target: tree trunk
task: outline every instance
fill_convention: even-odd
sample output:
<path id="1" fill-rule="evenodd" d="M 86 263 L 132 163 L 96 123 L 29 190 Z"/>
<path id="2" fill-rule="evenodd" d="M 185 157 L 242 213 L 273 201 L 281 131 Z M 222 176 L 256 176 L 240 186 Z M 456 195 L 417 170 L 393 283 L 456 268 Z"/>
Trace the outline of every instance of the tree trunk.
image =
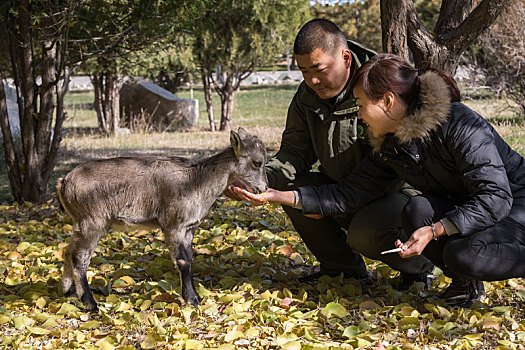
<path id="1" fill-rule="evenodd" d="M 108 131 L 106 120 L 107 119 L 104 113 L 105 111 L 103 107 L 103 97 L 102 93 L 103 87 L 101 82 L 102 78 L 102 74 L 98 73 L 94 73 L 91 77 L 92 84 L 94 88 L 94 108 L 97 115 L 97 119 L 99 132 L 101 134 L 107 135 Z"/>
<path id="2" fill-rule="evenodd" d="M 10 55 L 13 77 L 16 89 L 17 101 L 22 100 L 21 81 L 18 62 L 17 58 L 21 57 L 20 49 L 20 45 L 17 45 L 19 38 L 15 34 L 15 30 L 14 30 L 17 26 L 14 16 L 13 17 L 10 13 L 6 21 L 6 27 L 11 30 L 7 30 L 8 34 L 9 55 Z M 24 103 L 17 103 L 18 107 L 18 111 L 19 119 L 24 115 Z M 10 2 L 10 6 L 13 7 L 12 0 Z"/>
<path id="3" fill-rule="evenodd" d="M 119 101 L 120 97 L 119 92 L 121 83 L 115 73 L 109 70 L 102 73 L 95 73 L 91 78 L 94 88 L 95 97 L 94 98 L 94 107 L 97 114 L 98 125 L 100 133 L 106 135 L 115 135 L 119 129 L 120 119 L 120 110 Z"/>
<path id="4" fill-rule="evenodd" d="M 434 29 L 436 33 L 440 33 L 442 35 L 451 31 L 458 27 L 468 15 L 471 11 L 474 5 L 474 0 L 457 0 L 453 1 L 443 1 L 441 5 L 439 16 Z"/>
<path id="5" fill-rule="evenodd" d="M 234 105 L 235 93 L 235 89 L 230 91 L 225 91 L 224 95 L 221 98 L 221 114 L 220 131 L 230 131 L 231 129 L 232 120 Z"/>
<path id="6" fill-rule="evenodd" d="M 407 10 L 403 3 L 400 4 L 398 0 L 382 0 L 380 3 L 381 16 L 382 36 L 383 52 L 399 55 L 407 60 L 409 59 L 409 53 L 407 41 L 407 24 L 406 20 L 407 14 Z"/>
<path id="7" fill-rule="evenodd" d="M 47 194 L 49 177 L 46 178 L 49 174 L 45 171 L 47 162 L 51 162 L 54 167 L 55 159 L 49 159 L 52 125 L 56 105 L 55 101 L 54 90 L 57 84 L 56 57 L 56 45 L 50 39 L 42 40 L 41 51 L 41 73 L 42 81 L 39 91 L 40 103 L 37 123 L 36 124 L 35 147 L 35 158 L 34 160 L 35 166 L 38 170 L 38 176 L 33 183 L 34 188 L 33 192 L 38 194 L 40 202 L 44 201 L 44 196 Z"/>
<path id="8" fill-rule="evenodd" d="M 110 133 L 115 136 L 119 128 L 120 117 L 119 112 L 119 101 L 118 84 L 117 79 L 114 73 L 108 71 L 105 75 L 105 82 L 106 84 L 104 93 L 105 97 L 104 101 L 105 103 L 104 108 L 106 111 L 105 113 L 108 118 L 108 122 Z"/>
<path id="9" fill-rule="evenodd" d="M 51 139 L 51 142 L 47 156 L 47 160 L 43 166 L 44 177 L 46 184 L 49 183 L 49 180 L 56 164 L 60 148 L 60 143 L 62 139 L 62 130 L 63 124 L 67 116 L 64 110 L 64 98 L 69 86 L 70 78 L 70 73 L 69 68 L 66 63 L 67 57 L 67 47 L 60 41 L 58 41 L 56 51 L 56 68 L 57 72 L 63 72 L 63 81 L 61 86 L 55 81 L 56 108 L 55 123 Z"/>
<path id="10" fill-rule="evenodd" d="M 220 131 L 227 131 L 231 130 L 232 119 L 233 115 L 234 104 L 235 94 L 238 89 L 240 84 L 240 80 L 236 73 L 230 72 L 224 72 L 223 75 L 224 84 L 221 88 L 216 85 L 216 90 L 219 94 L 221 101 L 221 112 Z"/>
<path id="11" fill-rule="evenodd" d="M 0 65 L 0 125 L 1 127 L 4 152 L 8 177 L 13 198 L 17 201 L 22 201 L 22 181 L 19 166 L 19 157 L 15 148 L 11 131 L 7 107 L 6 97 L 3 82 L 4 80 L 3 73 Z"/>
<path id="12" fill-rule="evenodd" d="M 210 131 L 215 132 L 216 128 L 214 118 L 212 99 L 212 86 L 210 76 L 210 71 L 204 68 L 201 68 L 201 74 L 203 86 L 204 95 L 209 123 Z"/>
<path id="13" fill-rule="evenodd" d="M 35 112 L 35 91 L 36 81 L 33 66 L 33 53 L 32 49 L 33 45 L 31 30 L 31 21 L 29 11 L 30 5 L 28 0 L 21 0 L 19 6 L 20 11 L 19 13 L 18 28 L 20 36 L 21 45 L 20 70 L 22 99 L 17 102 L 24 105 L 24 114 L 20 116 L 20 123 L 24 157 L 24 165 L 23 198 L 26 200 L 31 200 L 39 202 L 41 197 L 35 190 L 40 187 L 41 179 L 40 172 L 37 166 L 37 156 L 35 150 L 35 136 L 37 116 Z"/>

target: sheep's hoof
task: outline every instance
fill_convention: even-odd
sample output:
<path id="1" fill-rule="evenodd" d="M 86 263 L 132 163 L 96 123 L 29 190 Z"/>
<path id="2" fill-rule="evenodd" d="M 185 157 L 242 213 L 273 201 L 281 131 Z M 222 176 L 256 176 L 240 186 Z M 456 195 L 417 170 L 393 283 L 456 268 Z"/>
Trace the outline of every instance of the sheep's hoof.
<path id="1" fill-rule="evenodd" d="M 71 288 L 63 293 L 64 297 L 69 298 L 78 298 L 77 291 L 76 293 L 76 289 L 73 285 Z"/>
<path id="2" fill-rule="evenodd" d="M 98 305 L 96 303 L 94 304 L 85 304 L 86 306 L 86 310 L 91 313 L 98 313 L 99 311 Z"/>
<path id="3" fill-rule="evenodd" d="M 200 305 L 200 302 L 198 298 L 189 303 L 192 305 L 198 310 Z"/>
<path id="4" fill-rule="evenodd" d="M 184 299 L 187 304 L 192 305 L 197 309 L 199 309 L 200 304 L 202 300 L 202 299 L 196 292 L 195 294 Z"/>
<path id="5" fill-rule="evenodd" d="M 84 294 L 80 300 L 86 306 L 86 310 L 91 313 L 98 313 L 99 309 L 97 304 L 92 295 L 90 295 Z"/>

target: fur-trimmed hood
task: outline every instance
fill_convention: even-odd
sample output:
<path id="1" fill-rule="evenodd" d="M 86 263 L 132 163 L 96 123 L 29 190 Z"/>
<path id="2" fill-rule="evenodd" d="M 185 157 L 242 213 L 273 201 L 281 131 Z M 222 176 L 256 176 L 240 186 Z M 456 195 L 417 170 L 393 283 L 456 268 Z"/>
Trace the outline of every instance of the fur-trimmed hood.
<path id="1" fill-rule="evenodd" d="M 400 144 L 406 144 L 418 139 L 425 141 L 430 136 L 431 132 L 435 130 L 447 120 L 451 107 L 450 89 L 444 79 L 440 77 L 436 72 L 429 71 L 419 77 L 420 83 L 420 92 L 418 102 L 418 107 L 405 117 L 394 134 Z M 379 150 L 386 136 L 378 137 L 374 137 L 370 132 L 368 133 L 369 141 L 375 153 Z"/>

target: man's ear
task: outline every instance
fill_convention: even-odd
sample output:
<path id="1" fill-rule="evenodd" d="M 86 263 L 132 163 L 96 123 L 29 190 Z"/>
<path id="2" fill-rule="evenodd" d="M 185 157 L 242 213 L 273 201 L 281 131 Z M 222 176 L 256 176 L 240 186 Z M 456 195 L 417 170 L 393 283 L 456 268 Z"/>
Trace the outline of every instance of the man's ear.
<path id="1" fill-rule="evenodd" d="M 342 50 L 341 54 L 345 62 L 345 64 L 348 70 L 351 66 L 352 62 L 352 54 L 350 50 L 346 48 Z"/>

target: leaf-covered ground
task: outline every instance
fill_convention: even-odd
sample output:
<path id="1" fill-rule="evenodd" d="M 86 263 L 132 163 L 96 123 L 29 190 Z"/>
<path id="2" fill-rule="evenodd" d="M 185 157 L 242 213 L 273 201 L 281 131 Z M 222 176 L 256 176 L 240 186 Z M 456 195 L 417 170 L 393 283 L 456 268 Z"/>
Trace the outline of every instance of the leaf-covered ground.
<path id="1" fill-rule="evenodd" d="M 365 283 L 350 279 L 325 278 L 315 283 L 298 283 L 297 277 L 313 270 L 316 263 L 289 224 L 280 207 L 255 208 L 236 202 L 219 199 L 194 237 L 194 277 L 203 301 L 199 310 L 182 303 L 178 273 L 164 247 L 162 233 L 158 231 L 112 232 L 97 246 L 88 275 L 101 311 L 98 315 L 87 314 L 78 300 L 64 298 L 61 293 L 60 280 L 64 248 L 67 244 L 72 227 L 68 218 L 51 204 L 39 207 L 28 205 L 0 205 L 0 348 L 31 349 L 79 348 L 84 349 L 282 349 L 342 349 L 365 348 L 408 349 L 525 349 L 525 281 L 521 279 L 485 283 L 488 299 L 467 309 L 444 307 L 443 301 L 435 298 L 450 282 L 437 272 L 432 291 L 423 290 L 423 283 L 413 285 L 408 292 L 402 293 L 392 287 L 397 283 L 396 273 L 380 262 L 367 261 L 374 278 Z"/>

